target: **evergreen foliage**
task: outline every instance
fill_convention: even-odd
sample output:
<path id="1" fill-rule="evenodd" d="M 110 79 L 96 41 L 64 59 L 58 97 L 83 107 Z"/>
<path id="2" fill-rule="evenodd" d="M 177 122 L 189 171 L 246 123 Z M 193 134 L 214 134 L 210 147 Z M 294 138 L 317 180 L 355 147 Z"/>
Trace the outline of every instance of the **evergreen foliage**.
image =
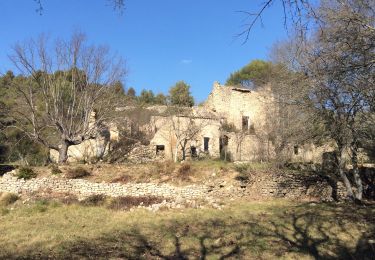
<path id="1" fill-rule="evenodd" d="M 192 107 L 194 104 L 194 99 L 190 92 L 190 86 L 186 83 L 183 81 L 178 81 L 174 86 L 170 88 L 169 92 L 170 96 L 170 101 L 171 105 L 182 106 Z"/>
<path id="2" fill-rule="evenodd" d="M 226 85 L 236 86 L 240 86 L 252 89 L 254 89 L 266 83 L 270 80 L 270 72 L 273 66 L 271 62 L 260 60 L 254 60 L 239 70 L 232 73 L 230 75 L 226 82 Z"/>

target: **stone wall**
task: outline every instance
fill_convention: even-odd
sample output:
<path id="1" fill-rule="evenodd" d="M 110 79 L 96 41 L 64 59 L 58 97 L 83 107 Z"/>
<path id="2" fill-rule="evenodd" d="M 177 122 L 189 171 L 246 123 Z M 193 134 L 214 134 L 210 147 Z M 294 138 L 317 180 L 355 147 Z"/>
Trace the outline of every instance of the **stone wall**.
<path id="1" fill-rule="evenodd" d="M 215 118 L 205 118 L 192 116 L 192 118 L 186 117 L 180 117 L 176 116 L 172 117 L 159 117 L 153 117 L 154 125 L 157 130 L 154 136 L 150 142 L 150 144 L 156 152 L 156 145 L 164 145 L 165 148 L 164 153 L 166 159 L 174 159 L 176 148 L 177 137 L 188 139 L 185 147 L 187 156 L 190 156 L 190 147 L 194 146 L 198 154 L 200 153 L 204 154 L 204 139 L 205 137 L 209 138 L 208 148 L 207 154 L 212 157 L 215 158 L 220 156 L 219 150 L 220 126 L 220 121 Z M 179 145 L 177 153 L 178 157 L 181 158 L 182 150 L 181 144 Z"/>
<path id="2" fill-rule="evenodd" d="M 204 198 L 206 195 L 206 187 L 193 185 L 181 187 L 178 187 L 166 184 L 142 183 L 131 183 L 127 184 L 115 183 L 95 183 L 81 179 L 67 179 L 56 177 L 42 178 L 38 178 L 27 180 L 19 179 L 10 172 L 4 175 L 0 180 L 0 192 L 5 192 L 25 194 L 29 194 L 43 190 L 50 189 L 55 192 L 70 193 L 82 198 L 97 194 L 101 194 L 112 197 L 127 196 L 158 196 L 166 198 L 171 198 L 180 197 L 186 199 L 191 199 Z"/>
<path id="3" fill-rule="evenodd" d="M 153 146 L 143 145 L 139 143 L 136 143 L 132 148 L 130 152 L 127 154 L 126 158 L 129 162 L 137 164 L 147 163 L 151 162 L 164 159 L 156 155 L 156 150 Z"/>
<path id="4" fill-rule="evenodd" d="M 193 200 L 197 199 L 211 201 L 225 199 L 234 199 L 243 197 L 251 199 L 278 198 L 302 199 L 311 200 L 333 200 L 332 195 L 334 190 L 327 180 L 318 176 L 301 176 L 291 173 L 274 173 L 266 174 L 262 172 L 251 175 L 248 181 L 234 181 L 226 182 L 221 180 L 217 180 L 200 185 L 176 186 L 169 184 L 141 183 L 130 183 L 126 184 L 114 183 L 95 183 L 80 179 L 66 179 L 58 177 L 40 178 L 31 179 L 26 181 L 13 176 L 14 171 L 4 175 L 0 180 L 0 192 L 5 192 L 25 194 L 29 194 L 49 189 L 55 192 L 68 193 L 76 195 L 80 198 L 84 198 L 91 195 L 100 194 L 113 197 L 126 196 L 157 196 L 169 199 L 176 199 Z M 345 195 L 343 187 L 339 182 L 337 192 L 339 198 L 343 198 Z"/>
<path id="5" fill-rule="evenodd" d="M 233 124 L 238 129 L 242 129 L 242 117 L 245 116 L 249 117 L 249 126 L 252 125 L 255 127 L 255 131 L 262 131 L 265 126 L 265 121 L 266 117 L 273 106 L 273 98 L 269 87 L 267 86 L 263 89 L 255 91 L 247 89 L 231 86 L 223 86 L 216 82 L 215 81 L 212 91 L 206 101 L 204 107 L 219 114 L 221 117 L 226 118 L 227 122 Z"/>

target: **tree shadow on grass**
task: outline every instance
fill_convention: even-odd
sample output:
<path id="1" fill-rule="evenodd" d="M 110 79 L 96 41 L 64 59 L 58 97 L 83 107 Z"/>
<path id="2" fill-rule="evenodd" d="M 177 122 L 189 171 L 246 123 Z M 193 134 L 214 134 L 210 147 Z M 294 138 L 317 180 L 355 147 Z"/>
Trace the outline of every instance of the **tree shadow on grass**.
<path id="1" fill-rule="evenodd" d="M 186 220 L 162 221 L 158 227 L 144 225 L 125 230 L 120 227 L 113 231 L 91 240 L 80 239 L 73 241 L 66 242 L 49 252 L 28 250 L 23 252 L 13 253 L 0 253 L 0 258 L 39 259 L 161 259 L 169 260 L 176 259 L 236 259 L 275 258 L 293 254 L 300 256 L 309 256 L 315 259 L 375 259 L 375 251 L 370 239 L 375 237 L 375 220 L 372 212 L 362 208 L 343 206 L 326 206 L 326 204 L 305 204 L 272 214 L 266 213 L 244 215 L 240 217 L 226 216 L 192 220 Z M 370 229 L 359 238 L 352 232 L 351 228 L 354 223 L 366 224 Z"/>

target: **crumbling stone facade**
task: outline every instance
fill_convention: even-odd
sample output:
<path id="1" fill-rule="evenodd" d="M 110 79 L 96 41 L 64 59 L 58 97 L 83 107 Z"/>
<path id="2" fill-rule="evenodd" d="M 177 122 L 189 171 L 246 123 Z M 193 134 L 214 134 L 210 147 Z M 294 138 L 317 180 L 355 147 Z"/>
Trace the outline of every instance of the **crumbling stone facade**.
<path id="1" fill-rule="evenodd" d="M 174 110 L 166 106 L 157 106 L 146 108 L 153 112 L 147 124 L 143 125 L 141 131 L 145 131 L 150 138 L 149 149 L 142 144 L 136 145 L 126 158 L 130 161 L 143 162 L 139 159 L 143 156 L 147 161 L 163 159 L 173 159 L 177 160 L 199 157 L 222 158 L 233 161 L 259 161 L 273 159 L 276 155 L 272 142 L 266 137 L 272 127 L 266 119 L 275 115 L 276 110 L 273 95 L 269 85 L 256 90 L 252 90 L 239 87 L 221 85 L 215 81 L 211 92 L 203 105 L 191 108 L 179 108 Z M 111 143 L 119 139 L 119 127 L 113 124 L 109 126 L 109 135 L 104 138 L 100 137 L 94 140 L 89 140 L 79 145 L 70 147 L 68 152 L 69 160 L 87 160 L 92 157 L 100 157 L 108 153 L 111 148 Z M 315 147 L 314 145 L 307 145 L 295 147 L 291 144 L 289 148 L 291 160 L 320 162 L 322 153 L 333 150 L 332 146 Z M 52 157 L 56 157 L 52 151 Z M 128 110 L 130 108 L 122 108 Z M 175 112 L 168 112 L 170 110 Z"/>
<path id="2" fill-rule="evenodd" d="M 192 109 L 190 118 L 183 118 L 177 114 L 173 120 L 163 117 L 156 121 L 155 126 L 157 130 L 154 137 L 150 143 L 155 147 L 164 147 L 166 158 L 173 158 L 177 156 L 181 159 L 181 153 L 185 152 L 188 154 L 187 158 L 196 156 L 200 157 L 208 156 L 212 158 L 221 158 L 234 161 L 246 161 L 261 160 L 260 155 L 268 159 L 274 156 L 272 145 L 262 141 L 256 133 L 262 133 L 266 131 L 266 119 L 268 112 L 273 106 L 273 97 L 269 87 L 266 87 L 256 91 L 238 87 L 220 85 L 215 81 L 212 91 L 203 105 Z M 178 135 L 171 125 L 178 120 L 186 122 L 181 124 L 182 128 L 187 129 L 192 126 L 191 119 L 193 119 L 196 126 L 201 126 L 200 131 L 192 138 L 188 140 L 184 151 L 176 145 Z"/>

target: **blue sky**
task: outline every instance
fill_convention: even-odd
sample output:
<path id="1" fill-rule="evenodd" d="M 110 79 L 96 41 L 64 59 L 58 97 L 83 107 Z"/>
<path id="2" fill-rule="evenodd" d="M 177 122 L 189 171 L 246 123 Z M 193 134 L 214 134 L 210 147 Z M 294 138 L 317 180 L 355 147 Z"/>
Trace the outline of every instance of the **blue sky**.
<path id="1" fill-rule="evenodd" d="M 133 86 L 138 93 L 143 89 L 150 89 L 156 92 L 167 93 L 169 88 L 177 81 L 184 80 L 191 86 L 191 91 L 198 102 L 203 101 L 209 93 L 214 81 L 224 83 L 229 74 L 255 59 L 267 59 L 268 52 L 273 43 L 286 37 L 286 33 L 283 26 L 283 16 L 281 6 L 274 5 L 268 10 L 263 18 L 263 26 L 259 23 L 254 28 L 247 43 L 243 45 L 243 40 L 235 37 L 241 31 L 245 15 L 236 11 L 253 11 L 258 9 L 262 0 L 127 0 L 125 12 L 121 15 L 113 11 L 106 0 L 42 0 L 44 10 L 42 16 L 35 12 L 37 6 L 34 0 L 0 0 L 0 25 L 0 73 L 12 68 L 7 56 L 11 51 L 11 46 L 17 42 L 46 33 L 53 37 L 69 37 L 74 30 L 80 30 L 86 34 L 90 42 L 107 45 L 127 60 L 128 74 L 124 82 L 127 87 Z"/>

